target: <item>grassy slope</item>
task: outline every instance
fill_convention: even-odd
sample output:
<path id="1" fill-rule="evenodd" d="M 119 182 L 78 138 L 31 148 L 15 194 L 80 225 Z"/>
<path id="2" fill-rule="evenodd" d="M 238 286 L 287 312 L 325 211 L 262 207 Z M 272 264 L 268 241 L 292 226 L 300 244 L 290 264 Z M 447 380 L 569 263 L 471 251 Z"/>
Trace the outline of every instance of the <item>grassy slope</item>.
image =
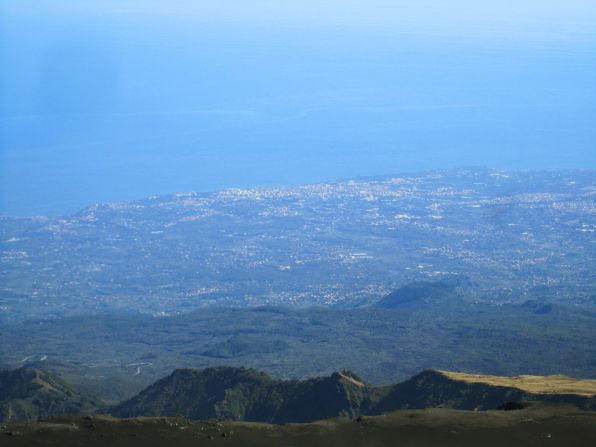
<path id="1" fill-rule="evenodd" d="M 453 380 L 469 383 L 481 383 L 493 386 L 517 388 L 530 393 L 539 394 L 573 394 L 590 397 L 596 395 L 596 380 L 584 379 L 577 379 L 562 375 L 542 376 L 524 375 L 513 377 L 507 377 L 444 371 L 439 371 L 440 373 Z"/>
<path id="2" fill-rule="evenodd" d="M 535 387 L 535 392 L 515 386 L 516 378 L 475 375 L 475 381 L 460 380 L 461 377 L 466 377 L 472 375 L 431 370 L 427 370 L 403 382 L 394 385 L 373 410 L 376 414 L 398 409 L 443 407 L 464 410 L 488 410 L 498 408 L 507 403 L 524 400 L 558 402 L 564 402 L 576 405 L 584 409 L 596 410 L 596 398 L 590 394 L 585 394 L 585 390 L 592 386 L 593 381 L 573 379 L 569 378 L 568 382 L 574 382 L 578 394 L 570 393 L 568 389 L 557 392 L 551 387 L 548 393 L 539 392 L 541 388 Z M 536 376 L 535 381 L 550 382 L 549 377 L 540 378 Z"/>

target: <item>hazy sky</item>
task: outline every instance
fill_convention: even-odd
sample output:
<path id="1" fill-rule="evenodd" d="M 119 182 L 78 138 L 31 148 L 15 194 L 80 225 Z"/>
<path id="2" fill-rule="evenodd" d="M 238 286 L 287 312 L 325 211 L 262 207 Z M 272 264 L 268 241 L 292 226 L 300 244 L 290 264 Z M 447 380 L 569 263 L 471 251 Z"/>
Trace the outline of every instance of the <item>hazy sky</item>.
<path id="1" fill-rule="evenodd" d="M 468 165 L 521 169 L 596 167 L 596 1 L 502 1 L 434 0 L 398 1 L 291 1 L 241 0 L 195 1 L 5 0 L 0 3 L 0 214 L 71 213 L 91 203 L 139 198 L 152 194 L 239 186 L 291 184 L 357 176 Z"/>
<path id="2" fill-rule="evenodd" d="M 177 0 L 165 2 L 161 0 L 101 0 L 87 1 L 65 0 L 4 0 L 3 8 L 8 19 L 15 18 L 20 15 L 55 16 L 62 18 L 84 17 L 105 18 L 117 17 L 127 19 L 171 21 L 270 24 L 294 26 L 338 26 L 361 27 L 397 27 L 404 31 L 434 34 L 441 33 L 460 35 L 510 36 L 532 36 L 550 39 L 567 38 L 571 35 L 595 34 L 596 4 L 590 0 L 511 0 L 489 1 L 463 0 L 371 0 L 365 1 L 341 0 Z"/>

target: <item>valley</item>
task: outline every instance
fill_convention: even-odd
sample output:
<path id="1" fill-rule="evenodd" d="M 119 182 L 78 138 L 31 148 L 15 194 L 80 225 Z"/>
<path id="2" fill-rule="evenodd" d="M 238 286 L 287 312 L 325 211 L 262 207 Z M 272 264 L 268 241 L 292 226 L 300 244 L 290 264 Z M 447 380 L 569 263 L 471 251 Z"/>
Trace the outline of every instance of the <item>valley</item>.
<path id="1" fill-rule="evenodd" d="M 0 326 L 1 353 L 0 365 L 6 369 L 21 366 L 40 367 L 63 375 L 83 390 L 112 402 L 128 398 L 176 367 L 200 368 L 223 365 L 253 367 L 264 371 L 279 379 L 298 379 L 328 374 L 345 369 L 352 370 L 369 383 L 386 384 L 402 380 L 426 368 L 498 375 L 534 374 L 539 375 L 564 374 L 575 377 L 594 378 L 596 346 L 593 342 L 596 314 L 590 307 L 553 304 L 531 301 L 525 304 L 493 305 L 485 303 L 471 303 L 466 288 L 442 283 L 419 284 L 399 289 L 375 306 L 354 309 L 318 308 L 295 309 L 282 307 L 232 308 L 205 308 L 184 315 L 157 318 L 149 315 L 100 315 L 36 321 Z M 412 302 L 412 291 L 427 291 Z M 48 356 L 41 362 L 41 353 Z"/>

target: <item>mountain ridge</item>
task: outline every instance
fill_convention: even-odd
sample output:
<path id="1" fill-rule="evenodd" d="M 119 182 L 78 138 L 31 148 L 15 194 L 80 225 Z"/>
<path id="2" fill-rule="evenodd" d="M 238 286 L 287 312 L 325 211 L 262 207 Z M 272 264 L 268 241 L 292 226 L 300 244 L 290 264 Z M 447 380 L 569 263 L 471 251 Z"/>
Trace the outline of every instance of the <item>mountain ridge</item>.
<path id="1" fill-rule="evenodd" d="M 189 419 L 205 419 L 216 418 L 270 423 L 307 422 L 341 416 L 353 418 L 365 415 L 375 415 L 402 409 L 420 409 L 434 407 L 443 407 L 461 410 L 484 410 L 500 408 L 512 401 L 530 400 L 570 403 L 587 410 L 596 410 L 596 380 L 583 380 L 562 376 L 518 376 L 527 379 L 488 376 L 427 369 L 405 381 L 393 385 L 377 386 L 368 385 L 349 371 L 335 372 L 329 376 L 300 380 L 275 380 L 266 374 L 253 369 L 218 367 L 202 369 L 181 369 L 156 382 L 134 397 L 108 410 L 113 416 L 122 417 L 181 415 Z"/>
<path id="2" fill-rule="evenodd" d="M 369 407 L 370 393 L 367 386 L 354 374 L 347 371 L 334 373 L 330 376 L 301 380 L 275 380 L 265 373 L 253 369 L 226 367 L 202 369 L 178 369 L 168 376 L 151 385 L 136 396 L 110 409 L 110 414 L 120 417 L 133 417 L 138 415 L 153 416 L 181 414 L 190 419 L 205 419 L 214 418 L 281 423 L 286 422 L 306 422 L 340 415 L 353 417 L 360 414 Z"/>
<path id="3" fill-rule="evenodd" d="M 274 379 L 265 373 L 255 369 L 222 366 L 202 369 L 186 368 L 176 369 L 169 375 L 158 380 L 133 397 L 109 408 L 99 400 L 75 390 L 64 380 L 43 370 L 28 368 L 0 371 L 0 421 L 37 420 L 59 415 L 98 412 L 121 418 L 182 416 L 190 420 L 216 419 L 272 423 L 307 423 L 319 420 L 342 417 L 351 419 L 407 409 L 447 408 L 457 410 L 518 409 L 521 401 L 538 401 L 574 405 L 584 410 L 596 411 L 596 379 L 577 379 L 562 375 L 540 376 L 527 375 L 507 377 L 429 369 L 421 372 L 402 382 L 388 385 L 370 385 L 353 372 L 346 370 L 335 372 L 328 376 L 289 380 Z"/>
<path id="4" fill-rule="evenodd" d="M 24 367 L 12 370 L 0 370 L 0 421 L 23 420 L 32 420 L 45 418 L 49 416 L 67 414 L 75 414 L 93 411 L 104 404 L 100 400 L 75 390 L 65 381 L 59 377 L 43 370 Z"/>

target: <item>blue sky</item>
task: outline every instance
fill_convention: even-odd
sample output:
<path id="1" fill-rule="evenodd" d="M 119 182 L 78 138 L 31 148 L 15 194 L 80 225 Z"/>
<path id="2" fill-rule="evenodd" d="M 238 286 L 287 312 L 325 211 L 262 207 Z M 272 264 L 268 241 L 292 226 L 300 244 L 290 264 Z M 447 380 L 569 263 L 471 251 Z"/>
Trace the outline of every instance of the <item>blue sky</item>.
<path id="1" fill-rule="evenodd" d="M 229 187 L 304 183 L 347 177 L 468 165 L 484 165 L 510 169 L 596 168 L 596 3 L 588 1 L 478 1 L 458 0 L 378 1 L 272 1 L 258 0 L 182 1 L 92 1 L 4 0 L 0 9 L 0 213 L 15 215 L 71 213 L 91 203 L 133 199 L 155 194 Z"/>
<path id="2" fill-rule="evenodd" d="M 403 31 L 433 34 L 469 35 L 520 38 L 531 36 L 547 39 L 559 39 L 588 34 L 595 35 L 596 6 L 591 0 L 510 0 L 492 1 L 454 0 L 418 0 L 414 1 L 386 0 L 357 1 L 353 0 L 332 1 L 326 0 L 176 0 L 168 2 L 157 0 L 107 0 L 85 1 L 61 0 L 8 0 L 3 3 L 4 14 L 8 19 L 26 15 L 32 15 L 65 18 L 121 18 L 128 19 L 204 23 L 234 23 L 271 24 L 297 26 L 400 27 Z"/>

